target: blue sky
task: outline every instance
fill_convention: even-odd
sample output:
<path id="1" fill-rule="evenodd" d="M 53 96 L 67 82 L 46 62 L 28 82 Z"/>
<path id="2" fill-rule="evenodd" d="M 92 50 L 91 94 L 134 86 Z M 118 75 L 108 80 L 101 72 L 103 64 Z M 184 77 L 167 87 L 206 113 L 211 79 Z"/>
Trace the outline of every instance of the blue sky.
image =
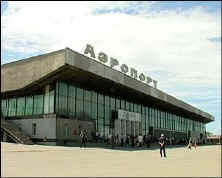
<path id="1" fill-rule="evenodd" d="M 151 2 L 93 2 L 11 2 L 1 1 L 1 44 L 2 64 L 60 49 L 67 47 L 82 53 L 87 43 L 92 44 L 96 50 L 100 50 L 105 52 L 111 56 L 117 58 L 120 62 L 134 67 L 152 78 L 157 80 L 159 89 L 215 116 L 215 121 L 207 125 L 207 130 L 219 135 L 221 132 L 221 1 L 197 1 L 159 2 L 155 1 Z"/>

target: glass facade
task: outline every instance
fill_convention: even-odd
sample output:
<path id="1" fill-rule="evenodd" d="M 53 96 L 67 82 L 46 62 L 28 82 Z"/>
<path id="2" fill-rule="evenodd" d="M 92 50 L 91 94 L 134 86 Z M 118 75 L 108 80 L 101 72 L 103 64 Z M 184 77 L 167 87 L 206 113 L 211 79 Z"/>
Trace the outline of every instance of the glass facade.
<path id="1" fill-rule="evenodd" d="M 51 91 L 39 94 L 35 94 L 27 96 L 10 98 L 4 99 L 1 100 L 3 116 L 10 119 L 10 117 L 14 117 L 19 118 L 22 116 L 28 116 L 45 114 L 54 113 L 54 95 L 55 97 L 54 91 L 52 88 Z"/>
<path id="2" fill-rule="evenodd" d="M 205 130 L 205 124 L 203 123 L 186 118 L 164 111 L 137 103 L 112 96 L 110 96 L 91 90 L 86 89 L 69 83 L 60 81 L 55 84 L 42 92 L 28 96 L 13 98 L 2 99 L 2 114 L 10 120 L 10 117 L 35 115 L 53 113 L 73 119 L 90 120 L 94 120 L 96 124 L 96 129 L 107 136 L 109 132 L 110 122 L 112 115 L 112 111 L 124 110 L 141 114 L 141 123 L 134 128 L 130 122 L 126 122 L 126 128 L 139 130 L 139 133 L 143 135 L 148 133 L 151 126 L 152 127 L 157 130 L 175 131 L 185 133 L 189 131 L 198 131 L 202 134 Z M 127 132 L 127 130 L 123 132 Z"/>

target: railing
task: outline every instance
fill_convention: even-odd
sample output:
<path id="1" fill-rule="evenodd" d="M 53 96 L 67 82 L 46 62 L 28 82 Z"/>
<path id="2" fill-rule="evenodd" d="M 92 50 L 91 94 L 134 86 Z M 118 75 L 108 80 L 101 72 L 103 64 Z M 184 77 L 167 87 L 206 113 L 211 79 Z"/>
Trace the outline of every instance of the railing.
<path id="1" fill-rule="evenodd" d="M 1 120 L 1 128 L 6 132 L 8 136 L 14 139 L 15 139 L 16 142 L 24 144 L 32 144 L 31 138 L 27 135 L 26 135 L 20 131 L 18 127 L 17 128 L 14 124 L 10 123 L 6 123 L 8 122 L 2 119 Z"/>
<path id="2" fill-rule="evenodd" d="M 14 132 L 9 131 L 5 128 L 2 127 L 1 129 L 3 129 L 6 134 L 7 132 L 7 135 L 13 139 L 16 143 L 24 143 L 23 140 L 22 140 L 14 134 L 12 133 Z"/>

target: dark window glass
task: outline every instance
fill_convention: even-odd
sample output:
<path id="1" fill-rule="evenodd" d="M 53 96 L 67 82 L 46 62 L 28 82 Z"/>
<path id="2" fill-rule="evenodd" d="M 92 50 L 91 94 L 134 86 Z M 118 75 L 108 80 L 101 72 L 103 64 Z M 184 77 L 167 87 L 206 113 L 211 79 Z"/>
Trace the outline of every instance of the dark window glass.
<path id="1" fill-rule="evenodd" d="M 35 95 L 34 98 L 34 114 L 38 114 L 36 115 L 40 114 L 43 114 L 43 95 Z"/>
<path id="2" fill-rule="evenodd" d="M 76 87 L 71 85 L 69 85 L 68 94 L 69 92 L 68 101 L 68 114 L 72 116 L 75 116 L 76 108 L 75 110 L 76 105 L 75 107 L 76 101 Z"/>
<path id="3" fill-rule="evenodd" d="M 27 97 L 26 98 L 26 106 L 25 115 L 32 115 L 33 113 L 33 96 L 29 96 Z"/>

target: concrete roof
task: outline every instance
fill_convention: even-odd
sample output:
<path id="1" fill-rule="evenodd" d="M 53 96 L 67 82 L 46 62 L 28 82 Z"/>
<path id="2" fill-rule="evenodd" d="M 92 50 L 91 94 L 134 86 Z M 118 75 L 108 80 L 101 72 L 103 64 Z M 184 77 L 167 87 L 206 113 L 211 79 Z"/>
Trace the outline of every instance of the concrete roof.
<path id="1" fill-rule="evenodd" d="M 148 85 L 130 77 L 122 72 L 115 70 L 103 64 L 84 55 L 67 48 L 61 50 L 50 53 L 37 56 L 6 64 L 1 66 L 1 91 L 4 93 L 8 93 L 17 91 L 22 90 L 28 92 L 28 88 L 35 87 L 42 85 L 50 80 L 60 79 L 64 79 L 68 78 L 74 80 L 85 81 L 86 84 L 92 84 L 95 88 L 100 87 L 111 89 L 122 92 L 122 94 L 131 95 L 136 95 L 141 97 L 142 99 L 157 103 L 156 105 L 161 107 L 162 106 L 168 109 L 176 108 L 182 112 L 187 112 L 194 116 L 198 116 L 199 117 L 206 122 L 215 121 L 213 116 L 190 105 L 178 99 Z"/>

